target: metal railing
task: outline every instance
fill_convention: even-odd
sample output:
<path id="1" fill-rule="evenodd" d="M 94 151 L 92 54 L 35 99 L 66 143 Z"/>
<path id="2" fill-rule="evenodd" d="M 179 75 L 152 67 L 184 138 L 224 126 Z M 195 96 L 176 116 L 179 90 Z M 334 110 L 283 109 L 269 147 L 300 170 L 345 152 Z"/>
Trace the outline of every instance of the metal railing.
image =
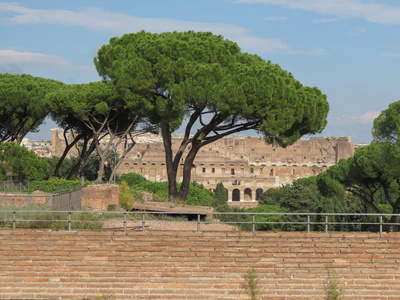
<path id="1" fill-rule="evenodd" d="M 53 193 L 49 193 L 37 194 L 22 192 L 19 190 L 15 190 L 12 192 L 8 191 L 4 192 L 0 192 L 0 208 L 3 208 L 6 212 L 10 209 L 15 210 L 20 210 L 24 208 L 31 212 L 32 206 L 38 210 L 42 210 L 42 207 L 50 207 L 51 210 L 58 211 L 76 211 L 81 209 L 82 187 L 72 190 L 61 191 Z"/>
<path id="2" fill-rule="evenodd" d="M 0 192 L 7 193 L 24 193 L 28 191 L 30 187 L 30 183 L 28 182 L 18 182 L 6 181 L 2 181 L 4 182 L 0 182 Z"/>
<path id="3" fill-rule="evenodd" d="M 162 212 L 134 211 L 71 211 L 19 210 L 3 210 L 0 210 L 0 228 L 8 227 L 15 231 L 19 225 L 31 222 L 38 222 L 42 219 L 30 218 L 39 214 L 48 214 L 46 220 L 51 223 L 64 223 L 67 230 L 71 231 L 74 227 L 73 224 L 85 222 L 87 224 L 108 221 L 115 222 L 122 225 L 113 229 L 120 229 L 126 232 L 131 222 L 141 222 L 140 230 L 144 232 L 148 223 L 173 222 L 177 220 L 169 221 L 161 221 L 156 217 L 169 216 L 188 216 L 197 221 L 184 221 L 180 220 L 179 222 L 197 223 L 197 232 L 201 232 L 201 225 L 206 224 L 226 224 L 244 226 L 246 230 L 255 232 L 258 225 L 301 225 L 308 233 L 322 230 L 312 230 L 312 227 L 319 226 L 327 234 L 331 225 L 366 225 L 376 227 L 376 232 L 383 233 L 384 226 L 389 226 L 393 229 L 400 230 L 400 222 L 384 222 L 384 218 L 399 217 L 399 214 L 387 214 L 367 213 L 363 214 L 355 213 L 256 213 L 234 213 L 214 212 L 210 213 L 198 212 Z M 247 219 L 240 221 L 225 221 L 216 223 L 215 221 L 206 219 L 204 215 L 218 217 L 231 215 L 244 217 Z M 288 221 L 277 220 L 275 221 L 257 221 L 258 216 L 263 216 L 300 217 L 300 220 Z M 374 220 L 364 221 L 342 221 L 333 220 L 337 217 L 351 217 L 355 218 L 366 217 Z M 93 217 L 92 219 L 86 218 L 80 218 L 86 214 Z M 316 218 L 320 220 L 312 220 Z"/>

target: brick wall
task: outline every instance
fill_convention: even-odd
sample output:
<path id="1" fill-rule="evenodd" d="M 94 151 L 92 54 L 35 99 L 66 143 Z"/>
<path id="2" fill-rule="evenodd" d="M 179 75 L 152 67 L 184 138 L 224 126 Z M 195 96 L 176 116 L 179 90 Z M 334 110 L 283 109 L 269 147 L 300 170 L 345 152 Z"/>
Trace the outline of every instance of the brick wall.
<path id="1" fill-rule="evenodd" d="M 254 234 L 246 232 L 182 232 L 162 231 L 144 232 L 76 231 L 20 230 L 14 231 L 2 229 L 0 233 L 0 299 L 7 299 L 215 299 L 248 299 L 241 286 L 243 275 L 253 266 L 259 272 L 262 299 L 325 299 L 325 281 L 331 268 L 335 269 L 339 283 L 345 288 L 345 299 L 400 299 L 400 233 L 381 234 L 361 233 L 286 233 L 258 232 Z"/>
<path id="2" fill-rule="evenodd" d="M 83 209 L 98 211 L 108 211 L 108 206 L 112 204 L 119 205 L 119 186 L 112 184 L 92 184 L 83 188 L 82 193 L 82 205 Z"/>

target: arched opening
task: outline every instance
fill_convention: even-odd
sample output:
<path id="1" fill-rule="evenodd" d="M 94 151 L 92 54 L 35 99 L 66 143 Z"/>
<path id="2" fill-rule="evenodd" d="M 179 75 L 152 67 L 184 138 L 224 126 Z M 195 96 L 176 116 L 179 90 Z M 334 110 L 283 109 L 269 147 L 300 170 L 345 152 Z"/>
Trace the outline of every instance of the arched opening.
<path id="1" fill-rule="evenodd" d="M 260 200 L 261 196 L 263 193 L 263 189 L 259 188 L 256 190 L 256 200 Z"/>
<path id="2" fill-rule="evenodd" d="M 232 192 L 232 201 L 240 201 L 240 190 L 238 189 L 234 189 Z"/>
<path id="3" fill-rule="evenodd" d="M 251 201 L 252 199 L 252 190 L 250 188 L 246 188 L 244 192 L 244 200 L 247 201 Z"/>

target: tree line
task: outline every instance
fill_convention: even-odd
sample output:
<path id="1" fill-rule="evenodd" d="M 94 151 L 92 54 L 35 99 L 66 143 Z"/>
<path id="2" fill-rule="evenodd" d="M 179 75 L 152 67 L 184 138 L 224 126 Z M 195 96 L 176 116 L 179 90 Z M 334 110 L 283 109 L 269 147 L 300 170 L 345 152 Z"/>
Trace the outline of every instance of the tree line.
<path id="1" fill-rule="evenodd" d="M 321 132 L 326 125 L 329 107 L 326 96 L 318 88 L 304 86 L 280 66 L 255 55 L 242 52 L 236 43 L 207 32 L 170 32 L 155 34 L 142 31 L 113 38 L 100 48 L 93 62 L 102 80 L 85 84 L 65 84 L 53 80 L 25 75 L 0 74 L 0 142 L 15 141 L 19 144 L 27 133 L 37 129 L 46 116 L 50 116 L 64 131 L 66 149 L 54 168 L 54 176 L 60 176 L 60 171 L 68 153 L 74 147 L 79 147 L 78 159 L 70 170 L 69 177 L 80 177 L 94 152 L 98 160 L 97 180 L 102 180 L 106 165 L 116 147 L 122 148 L 118 162 L 122 161 L 135 144 L 135 135 L 148 131 L 160 133 L 163 139 L 168 180 L 169 201 L 185 201 L 188 194 L 192 164 L 198 152 L 202 147 L 228 135 L 252 129 L 264 135 L 266 142 L 286 146 L 293 143 L 303 135 Z M 173 152 L 171 134 L 181 127 L 184 131 L 183 138 L 177 150 Z M 182 157 L 186 157 L 183 163 L 183 182 L 178 186 L 177 175 Z M 72 140 L 66 140 L 67 132 L 73 136 Z"/>

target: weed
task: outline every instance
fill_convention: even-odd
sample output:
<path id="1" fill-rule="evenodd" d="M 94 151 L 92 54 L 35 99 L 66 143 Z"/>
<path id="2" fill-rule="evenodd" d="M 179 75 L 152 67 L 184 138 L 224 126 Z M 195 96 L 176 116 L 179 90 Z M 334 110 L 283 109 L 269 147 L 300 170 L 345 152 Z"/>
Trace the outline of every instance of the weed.
<path id="1" fill-rule="evenodd" d="M 328 277 L 325 284 L 326 285 L 327 299 L 328 300 L 340 300 L 344 293 L 344 289 L 341 287 L 336 274 L 335 270 L 332 268 L 328 275 Z"/>
<path id="2" fill-rule="evenodd" d="M 242 285 L 243 288 L 249 296 L 251 300 L 258 300 L 259 298 L 259 289 L 258 284 L 259 286 L 259 280 L 260 280 L 256 269 L 254 268 L 250 268 L 243 277 L 244 278 L 244 282 Z"/>

